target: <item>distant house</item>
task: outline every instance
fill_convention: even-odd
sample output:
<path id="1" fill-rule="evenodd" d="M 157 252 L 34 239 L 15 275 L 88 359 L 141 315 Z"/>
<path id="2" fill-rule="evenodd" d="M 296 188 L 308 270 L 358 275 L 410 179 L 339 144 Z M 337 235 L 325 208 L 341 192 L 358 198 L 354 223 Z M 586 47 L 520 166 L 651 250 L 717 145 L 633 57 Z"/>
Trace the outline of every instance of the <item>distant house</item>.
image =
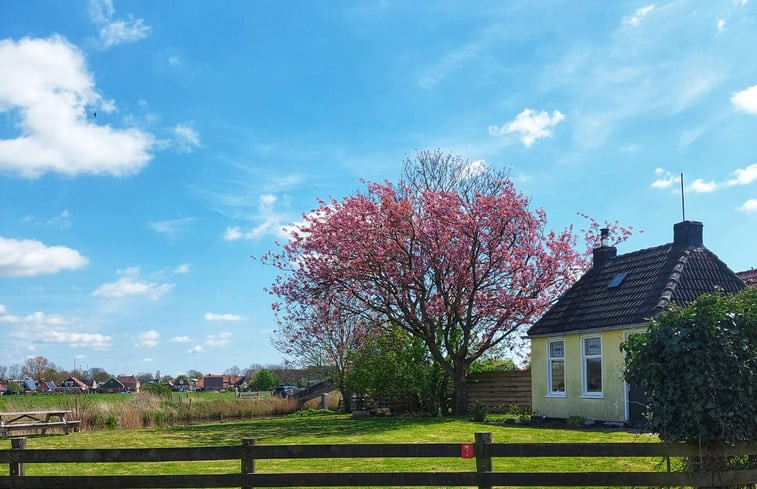
<path id="1" fill-rule="evenodd" d="M 61 382 L 57 387 L 56 391 L 64 393 L 74 393 L 78 394 L 82 393 L 86 393 L 90 390 L 86 383 L 83 382 L 77 378 L 72 376 Z"/>
<path id="2" fill-rule="evenodd" d="M 22 380 L 21 384 L 25 393 L 32 393 L 36 391 L 37 389 L 37 382 L 29 378 L 27 378 Z"/>
<path id="3" fill-rule="evenodd" d="M 8 382 L 3 380 L 0 380 L 0 395 L 4 395 L 7 392 Z"/>
<path id="4" fill-rule="evenodd" d="M 129 376 L 119 376 L 115 379 L 122 384 L 125 392 L 130 392 L 135 393 L 140 391 L 140 380 L 133 375 Z"/>
<path id="5" fill-rule="evenodd" d="M 646 332 L 649 320 L 664 310 L 668 304 L 686 305 L 702 294 L 718 290 L 728 293 L 735 293 L 744 287 L 744 282 L 709 250 L 703 244 L 701 222 L 685 221 L 675 224 L 673 243 L 619 255 L 607 242 L 607 230 L 602 230 L 602 245 L 593 251 L 593 265 L 527 332 L 531 341 L 532 409 L 540 415 L 555 418 L 583 417 L 588 420 L 637 423 L 642 420 L 645 401 L 643 388 L 627 385 L 622 376 L 624 361 L 619 346 L 630 334 Z"/>
<path id="6" fill-rule="evenodd" d="M 56 384 L 52 381 L 42 381 L 37 384 L 37 388 L 36 391 L 42 393 L 52 393 L 56 392 Z"/>
<path id="7" fill-rule="evenodd" d="M 736 275 L 743 280 L 745 284 L 757 287 L 757 269 L 751 269 L 745 271 L 737 272 Z"/>
<path id="8" fill-rule="evenodd" d="M 203 377 L 203 390 L 208 391 L 218 391 L 234 389 L 237 383 L 244 379 L 242 377 L 234 375 L 217 375 L 209 374 Z"/>
<path id="9" fill-rule="evenodd" d="M 176 379 L 173 383 L 172 390 L 179 392 L 186 392 L 193 391 L 197 390 L 197 379 L 187 379 L 184 378 L 180 379 Z"/>
<path id="10" fill-rule="evenodd" d="M 126 391 L 124 384 L 117 379 L 113 377 L 111 378 L 97 387 L 97 392 L 102 393 L 121 393 Z"/>
<path id="11" fill-rule="evenodd" d="M 216 375 L 208 374 L 203 377 L 203 389 L 206 391 L 220 391 L 224 389 L 224 375 Z"/>

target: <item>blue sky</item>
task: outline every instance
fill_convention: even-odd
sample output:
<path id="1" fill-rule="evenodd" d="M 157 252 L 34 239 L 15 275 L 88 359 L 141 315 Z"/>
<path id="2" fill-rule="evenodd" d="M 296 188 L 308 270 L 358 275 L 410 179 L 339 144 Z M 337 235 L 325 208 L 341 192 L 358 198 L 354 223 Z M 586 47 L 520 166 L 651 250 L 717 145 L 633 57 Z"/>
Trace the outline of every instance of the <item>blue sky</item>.
<path id="1" fill-rule="evenodd" d="M 518 188 L 544 209 L 553 228 L 584 224 L 577 211 L 644 230 L 619 247 L 621 253 L 672 241 L 672 224 L 681 220 L 680 172 L 685 174 L 686 218 L 703 221 L 705 244 L 737 272 L 757 265 L 757 70 L 753 61 L 757 37 L 757 2 L 744 0 L 681 1 L 417 2 L 172 2 L 99 0 L 49 2 L 0 0 L 0 345 L 0 365 L 20 364 L 29 356 L 42 355 L 63 368 L 99 367 L 115 374 L 159 371 L 174 375 L 193 369 L 207 373 L 283 361 L 268 339 L 275 326 L 266 292 L 276 272 L 253 260 L 287 237 L 281 229 L 317 206 L 317 198 L 342 197 L 362 187 L 359 180 L 397 180 L 404 158 L 418 149 L 439 149 L 508 169 Z"/>

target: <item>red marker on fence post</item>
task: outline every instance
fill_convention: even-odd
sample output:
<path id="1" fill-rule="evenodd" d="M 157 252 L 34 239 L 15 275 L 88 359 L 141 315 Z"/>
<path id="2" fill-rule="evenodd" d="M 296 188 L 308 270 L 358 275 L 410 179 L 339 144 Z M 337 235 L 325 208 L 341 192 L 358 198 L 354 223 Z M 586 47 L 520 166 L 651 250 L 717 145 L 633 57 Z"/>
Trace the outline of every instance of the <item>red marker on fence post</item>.
<path id="1" fill-rule="evenodd" d="M 461 458 L 467 459 L 474 458 L 474 444 L 472 443 L 462 443 L 461 446 Z"/>

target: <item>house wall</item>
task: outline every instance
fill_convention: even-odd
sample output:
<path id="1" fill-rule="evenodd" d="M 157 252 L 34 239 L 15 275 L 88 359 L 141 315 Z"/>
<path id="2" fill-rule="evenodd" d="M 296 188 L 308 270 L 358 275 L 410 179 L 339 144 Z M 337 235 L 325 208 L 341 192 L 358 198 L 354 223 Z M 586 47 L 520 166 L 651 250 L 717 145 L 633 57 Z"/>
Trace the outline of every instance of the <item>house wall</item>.
<path id="1" fill-rule="evenodd" d="M 555 335 L 557 336 L 532 338 L 532 409 L 536 415 L 554 418 L 568 418 L 572 416 L 580 416 L 590 420 L 617 422 L 626 422 L 626 403 L 625 384 L 622 376 L 624 361 L 619 346 L 629 332 L 643 332 L 644 328 L 608 330 L 595 333 Z M 602 396 L 598 398 L 582 396 L 582 362 L 581 337 L 599 334 L 601 338 L 602 350 Z M 562 338 L 565 343 L 565 397 L 550 396 L 548 392 L 548 340 Z"/>

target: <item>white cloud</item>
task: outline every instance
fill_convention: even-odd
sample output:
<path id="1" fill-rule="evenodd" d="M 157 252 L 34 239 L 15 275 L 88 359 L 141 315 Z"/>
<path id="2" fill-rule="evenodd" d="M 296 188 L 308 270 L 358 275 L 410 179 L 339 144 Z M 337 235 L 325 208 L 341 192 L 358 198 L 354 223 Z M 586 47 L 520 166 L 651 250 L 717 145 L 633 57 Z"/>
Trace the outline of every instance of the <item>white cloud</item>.
<path id="1" fill-rule="evenodd" d="M 224 239 L 228 241 L 233 241 L 241 239 L 244 235 L 241 231 L 240 227 L 237 226 L 233 227 L 227 228 L 224 234 Z"/>
<path id="2" fill-rule="evenodd" d="M 757 114 L 757 84 L 738 92 L 735 92 L 731 97 L 730 101 L 737 109 L 750 114 Z"/>
<path id="3" fill-rule="evenodd" d="M 188 231 L 191 225 L 195 222 L 195 218 L 190 217 L 186 218 L 181 218 L 170 220 L 149 222 L 148 225 L 153 231 L 171 236 L 175 236 Z"/>
<path id="4" fill-rule="evenodd" d="M 7 310 L 6 306 L 2 304 L 0 304 L 0 314 L 5 314 Z"/>
<path id="5" fill-rule="evenodd" d="M 757 180 L 757 164 L 753 164 L 745 168 L 736 169 L 733 173 L 733 177 L 727 181 L 721 182 L 711 181 L 707 182 L 700 178 L 694 180 L 687 188 L 692 191 L 698 193 L 710 193 L 727 186 L 748 185 Z M 654 188 L 663 189 L 671 187 L 676 183 L 680 183 L 680 178 L 661 168 L 657 168 L 655 172 L 657 179 L 650 185 Z"/>
<path id="6" fill-rule="evenodd" d="M 173 273 L 176 274 L 186 274 L 190 273 L 191 269 L 191 265 L 189 264 L 182 264 L 173 269 Z"/>
<path id="7" fill-rule="evenodd" d="M 463 173 L 462 178 L 469 178 L 474 177 L 481 174 L 487 170 L 488 166 L 485 160 L 477 160 L 472 162 L 471 162 L 463 169 Z"/>
<path id="8" fill-rule="evenodd" d="M 81 268 L 87 265 L 89 261 L 76 250 L 63 246 L 48 246 L 36 240 L 19 240 L 0 237 L 0 276 L 17 277 L 56 273 L 62 270 L 72 270 Z"/>
<path id="9" fill-rule="evenodd" d="M 153 358 L 149 357 L 145 357 L 144 359 L 143 357 L 143 362 L 146 363 L 151 363 L 153 362 Z"/>
<path id="10" fill-rule="evenodd" d="M 717 22 L 717 30 L 719 33 L 724 31 L 725 26 L 726 24 L 726 20 L 724 19 L 718 19 Z"/>
<path id="11" fill-rule="evenodd" d="M 204 319 L 208 321 L 238 321 L 244 318 L 240 317 L 242 316 L 227 313 L 225 314 L 217 314 L 208 312 L 204 315 Z"/>
<path id="12" fill-rule="evenodd" d="M 171 129 L 174 139 L 174 145 L 178 153 L 185 154 L 191 153 L 193 149 L 201 145 L 199 135 L 190 125 L 184 124 L 180 124 Z"/>
<path id="13" fill-rule="evenodd" d="M 151 30 L 150 26 L 146 25 L 142 19 L 135 19 L 130 15 L 125 19 L 120 19 L 114 18 L 115 11 L 111 0 L 90 0 L 89 5 L 89 11 L 90 19 L 99 29 L 99 34 L 101 45 L 105 48 L 124 43 L 134 42 L 142 39 L 148 36 Z"/>
<path id="14" fill-rule="evenodd" d="M 726 183 L 730 186 L 739 185 L 746 185 L 751 183 L 757 180 L 757 164 L 753 164 L 743 169 L 738 169 L 734 171 L 734 177 Z"/>
<path id="15" fill-rule="evenodd" d="M 738 209 L 744 212 L 749 213 L 757 212 L 757 200 L 756 198 L 752 198 L 748 200 Z"/>
<path id="16" fill-rule="evenodd" d="M 233 334 L 229 332 L 222 332 L 217 335 L 208 335 L 202 344 L 205 346 L 214 348 L 226 346 L 228 345 Z"/>
<path id="17" fill-rule="evenodd" d="M 151 135 L 134 128 L 119 130 L 107 125 L 98 125 L 91 113 L 93 107 L 105 112 L 114 110 L 114 102 L 103 99 L 95 89 L 92 75 L 86 69 L 84 57 L 80 51 L 60 36 L 47 39 L 0 40 L 0 64 L 3 68 L 3 80 L 0 84 L 0 112 L 15 110 L 19 117 L 19 136 L 13 139 L 0 139 L 0 170 L 19 174 L 24 177 L 35 178 L 47 172 L 56 172 L 68 175 L 86 173 L 122 176 L 136 173 L 153 158 L 148 152 L 155 143 Z"/>
<path id="18" fill-rule="evenodd" d="M 680 177 L 676 176 L 669 172 L 661 168 L 656 168 L 655 173 L 657 176 L 656 180 L 651 184 L 651 187 L 661 189 L 668 188 L 672 186 L 676 183 L 680 183 Z"/>
<path id="19" fill-rule="evenodd" d="M 173 343 L 188 343 L 192 340 L 189 337 L 185 336 L 174 336 L 176 337 L 172 337 L 169 341 Z"/>
<path id="20" fill-rule="evenodd" d="M 530 147 L 537 139 L 548 137 L 552 135 L 551 129 L 565 118 L 564 114 L 557 110 L 553 111 L 551 117 L 547 111 L 536 112 L 528 108 L 526 108 L 511 121 L 501 127 L 494 125 L 488 128 L 489 134 L 493 136 L 515 133 L 520 135 L 520 140 L 526 147 Z"/>
<path id="21" fill-rule="evenodd" d="M 118 270 L 117 273 L 123 276 L 115 282 L 107 283 L 101 285 L 91 294 L 95 297 L 107 299 L 117 299 L 134 296 L 141 297 L 146 297 L 152 300 L 156 300 L 166 293 L 173 289 L 173 284 L 150 282 L 140 280 L 140 271 L 138 267 L 122 270 Z"/>
<path id="22" fill-rule="evenodd" d="M 652 4 L 637 9 L 633 15 L 627 16 L 623 18 L 623 25 L 630 26 L 638 26 L 654 9 L 656 5 Z"/>
<path id="23" fill-rule="evenodd" d="M 228 227 L 225 232 L 223 238 L 228 241 L 233 241 L 242 239 L 251 240 L 259 240 L 266 235 L 270 234 L 282 238 L 288 238 L 289 236 L 285 230 L 285 226 L 282 222 L 282 216 L 276 211 L 275 206 L 278 198 L 272 194 L 262 194 L 258 199 L 258 213 L 257 218 L 261 221 L 258 225 L 251 229 L 244 231 L 238 226 L 232 227 Z"/>
<path id="24" fill-rule="evenodd" d="M 718 186 L 717 182 L 706 182 L 701 179 L 697 179 L 692 182 L 690 187 L 694 192 L 699 193 L 709 193 L 717 190 Z"/>
<path id="25" fill-rule="evenodd" d="M 154 347 L 158 345 L 160 338 L 160 333 L 155 330 L 150 330 L 140 333 L 137 338 L 135 345 L 139 347 Z"/>
<path id="26" fill-rule="evenodd" d="M 188 353 L 200 353 L 204 351 L 202 345 L 194 345 L 190 350 L 189 348 Z"/>
<path id="27" fill-rule="evenodd" d="M 73 348 L 90 348 L 98 350 L 106 350 L 112 346 L 112 337 L 99 333 L 87 332 L 78 318 L 69 318 L 55 314 L 50 315 L 42 312 L 36 312 L 25 316 L 21 316 L 5 314 L 6 310 L 4 306 L 0 311 L 0 322 L 16 326 L 16 330 L 10 333 L 10 337 L 36 344 L 63 344 Z"/>

